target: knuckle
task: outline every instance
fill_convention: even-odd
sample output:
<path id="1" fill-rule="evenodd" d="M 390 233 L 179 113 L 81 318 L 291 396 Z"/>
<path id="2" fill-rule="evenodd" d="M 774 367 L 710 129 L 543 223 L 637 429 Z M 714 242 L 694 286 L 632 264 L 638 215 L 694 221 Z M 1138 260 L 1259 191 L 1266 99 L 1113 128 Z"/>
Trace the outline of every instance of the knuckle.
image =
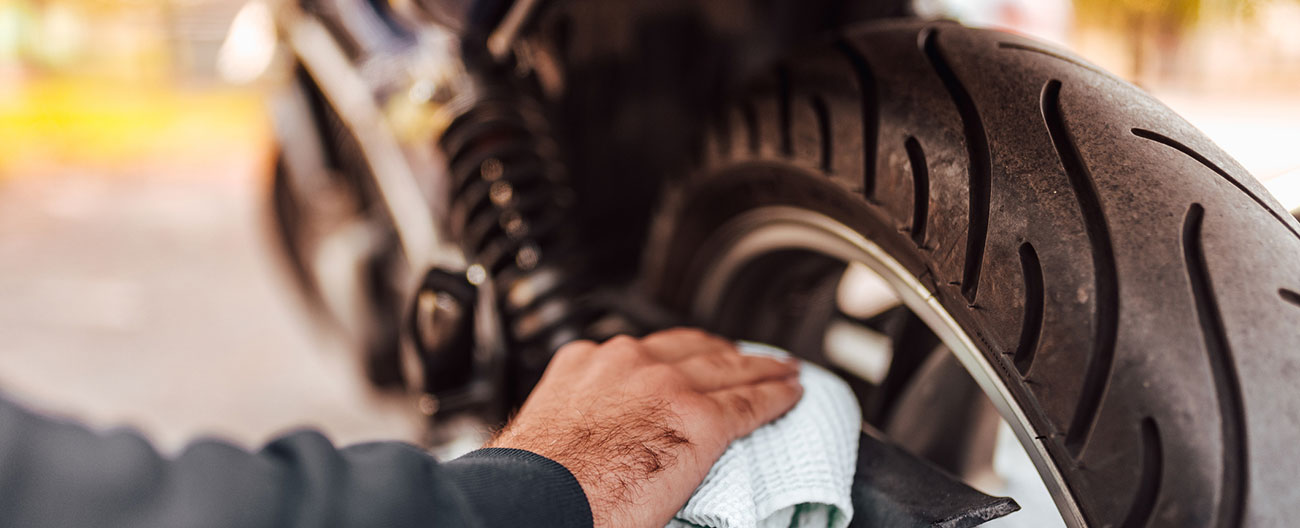
<path id="1" fill-rule="evenodd" d="M 721 351 L 735 350 L 732 343 L 716 335 L 695 327 L 676 327 L 660 331 L 648 336 L 648 339 L 667 341 L 681 343 L 692 342 L 697 348 L 701 343 L 714 350 L 714 352 Z"/>
<path id="2" fill-rule="evenodd" d="M 605 341 L 602 346 L 606 348 L 624 351 L 638 351 L 642 346 L 638 340 L 627 335 L 620 334 Z"/>
<path id="3" fill-rule="evenodd" d="M 677 326 L 657 331 L 652 335 L 659 336 L 667 336 L 688 335 L 693 332 L 697 332 L 699 331 L 691 327 L 683 326 Z"/>
<path id="4" fill-rule="evenodd" d="M 553 355 L 553 359 L 561 361 L 567 361 L 578 358 L 585 357 L 589 352 L 595 348 L 595 344 L 587 340 L 581 340 L 568 343 L 560 347 Z"/>
<path id="5" fill-rule="evenodd" d="M 681 328 L 682 335 L 687 338 L 705 343 L 721 352 L 736 352 L 736 348 L 732 342 L 717 335 L 697 328 Z"/>
<path id="6" fill-rule="evenodd" d="M 606 340 L 604 344 L 607 346 L 634 346 L 638 343 L 637 339 L 625 334 L 620 334 Z"/>
<path id="7" fill-rule="evenodd" d="M 686 338 L 699 339 L 712 338 L 712 335 L 696 328 L 686 327 L 675 327 L 661 332 L 662 334 L 670 336 Z"/>
<path id="8" fill-rule="evenodd" d="M 605 353 L 625 357 L 640 355 L 643 351 L 644 345 L 636 339 L 626 335 L 618 335 L 607 340 L 601 346 Z"/>
<path id="9" fill-rule="evenodd" d="M 741 356 L 733 355 L 716 354 L 714 355 L 702 356 L 702 359 L 708 368 L 718 371 L 722 371 L 733 370 L 739 368 L 743 365 L 743 360 Z"/>
<path id="10" fill-rule="evenodd" d="M 666 408 L 677 421 L 682 423 L 687 429 L 694 429 L 686 424 L 700 417 L 712 417 L 715 409 L 709 407 L 709 398 L 689 391 L 674 391 L 663 396 L 666 404 Z"/>
<path id="11" fill-rule="evenodd" d="M 756 415 L 756 410 L 755 403 L 749 398 L 741 394 L 732 394 L 727 399 L 727 406 L 730 411 L 738 416 L 747 420 L 754 418 Z"/>
<path id="12" fill-rule="evenodd" d="M 721 336 L 700 330 L 696 330 L 698 337 L 703 340 L 708 342 L 726 352 L 738 353 L 738 349 L 735 342 Z"/>

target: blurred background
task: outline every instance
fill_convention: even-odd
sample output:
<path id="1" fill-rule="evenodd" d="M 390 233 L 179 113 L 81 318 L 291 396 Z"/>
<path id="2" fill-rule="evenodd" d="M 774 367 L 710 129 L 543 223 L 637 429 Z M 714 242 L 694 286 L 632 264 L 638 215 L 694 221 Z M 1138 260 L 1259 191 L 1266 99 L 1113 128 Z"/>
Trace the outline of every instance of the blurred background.
<path id="1" fill-rule="evenodd" d="M 107 426 L 128 423 L 141 428 L 166 449 L 175 449 L 196 435 L 218 435 L 252 448 L 289 426 L 318 426 L 342 444 L 371 439 L 414 439 L 421 425 L 413 404 L 398 396 L 372 394 L 349 353 L 309 318 L 276 253 L 265 198 L 273 163 L 270 124 L 262 99 L 270 83 L 235 85 L 241 78 L 220 60 L 233 21 L 245 6 L 241 1 L 0 0 L 0 389 L 40 408 Z M 230 39 L 246 69 L 249 48 L 267 58 L 272 42 L 258 42 L 259 34 Z M 242 15 L 253 24 L 270 23 L 263 4 Z"/>
<path id="2" fill-rule="evenodd" d="M 0 388 L 36 407 L 104 425 L 131 423 L 147 431 L 165 448 L 174 448 L 193 435 L 214 434 L 251 446 L 288 427 L 304 424 L 321 428 L 342 442 L 382 438 L 415 439 L 420 421 L 414 402 L 402 396 L 370 394 L 351 358 L 305 314 L 274 247 L 264 202 L 272 161 L 270 124 L 261 100 L 271 83 L 254 79 L 269 60 L 268 7 L 234 0 L 0 0 Z M 917 3 L 920 12 L 1013 30 L 1053 41 L 1148 89 L 1197 125 L 1267 184 L 1288 208 L 1300 207 L 1300 25 L 1299 0 L 924 0 Z"/>

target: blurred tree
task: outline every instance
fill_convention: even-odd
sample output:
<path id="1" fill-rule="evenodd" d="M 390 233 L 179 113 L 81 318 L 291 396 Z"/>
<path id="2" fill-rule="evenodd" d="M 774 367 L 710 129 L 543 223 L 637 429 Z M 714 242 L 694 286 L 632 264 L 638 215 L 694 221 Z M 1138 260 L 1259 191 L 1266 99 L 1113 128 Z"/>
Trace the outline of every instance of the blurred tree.
<path id="1" fill-rule="evenodd" d="M 1148 69 L 1153 69 L 1157 78 L 1163 78 L 1172 72 L 1184 37 L 1188 31 L 1204 18 L 1249 16 L 1257 6 L 1271 0 L 1074 0 L 1077 19 L 1080 24 L 1112 28 L 1117 35 L 1125 39 L 1130 55 L 1130 79 L 1139 81 L 1147 77 Z M 1161 59 L 1153 65 L 1149 59 L 1154 56 Z"/>

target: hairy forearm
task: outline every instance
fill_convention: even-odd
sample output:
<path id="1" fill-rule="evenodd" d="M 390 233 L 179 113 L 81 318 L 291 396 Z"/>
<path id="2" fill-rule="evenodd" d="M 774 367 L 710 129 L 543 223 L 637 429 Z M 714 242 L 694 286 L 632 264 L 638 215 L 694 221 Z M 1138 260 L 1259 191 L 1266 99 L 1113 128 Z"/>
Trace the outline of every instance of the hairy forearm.
<path id="1" fill-rule="evenodd" d="M 571 344 L 557 352 L 545 374 L 517 416 L 489 445 L 524 449 L 549 458 L 566 466 L 586 492 L 597 526 L 607 527 L 663 526 L 685 502 L 732 440 L 779 416 L 795 404 L 801 394 L 795 364 L 770 359 L 741 356 L 732 344 L 695 330 L 673 330 L 638 339 L 620 337 L 599 345 L 585 341 Z"/>
<path id="2" fill-rule="evenodd" d="M 510 447 L 531 451 L 556 461 L 568 468 L 582 486 L 592 504 L 593 512 L 610 512 L 631 501 L 642 483 L 676 464 L 690 441 L 674 423 L 678 421 L 666 401 L 660 399 L 640 403 L 634 406 L 611 404 L 610 409 L 639 409 L 633 413 L 616 414 L 604 413 L 595 415 L 579 413 L 567 416 L 513 423 L 498 433 L 487 446 L 492 447 Z M 610 521 L 597 513 L 596 526 L 608 526 Z"/>

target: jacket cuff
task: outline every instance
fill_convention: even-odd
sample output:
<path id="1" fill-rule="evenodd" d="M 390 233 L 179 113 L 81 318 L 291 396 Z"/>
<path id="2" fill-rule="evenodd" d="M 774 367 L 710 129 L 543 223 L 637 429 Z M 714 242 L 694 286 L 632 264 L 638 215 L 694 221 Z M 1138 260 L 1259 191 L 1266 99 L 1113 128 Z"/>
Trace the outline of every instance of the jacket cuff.
<path id="1" fill-rule="evenodd" d="M 576 478 L 562 465 L 550 459 L 525 450 L 505 448 L 484 448 L 443 464 L 441 469 L 455 482 L 475 514 L 485 527 L 508 526 L 539 526 L 563 528 L 590 528 L 594 525 L 587 497 Z"/>

